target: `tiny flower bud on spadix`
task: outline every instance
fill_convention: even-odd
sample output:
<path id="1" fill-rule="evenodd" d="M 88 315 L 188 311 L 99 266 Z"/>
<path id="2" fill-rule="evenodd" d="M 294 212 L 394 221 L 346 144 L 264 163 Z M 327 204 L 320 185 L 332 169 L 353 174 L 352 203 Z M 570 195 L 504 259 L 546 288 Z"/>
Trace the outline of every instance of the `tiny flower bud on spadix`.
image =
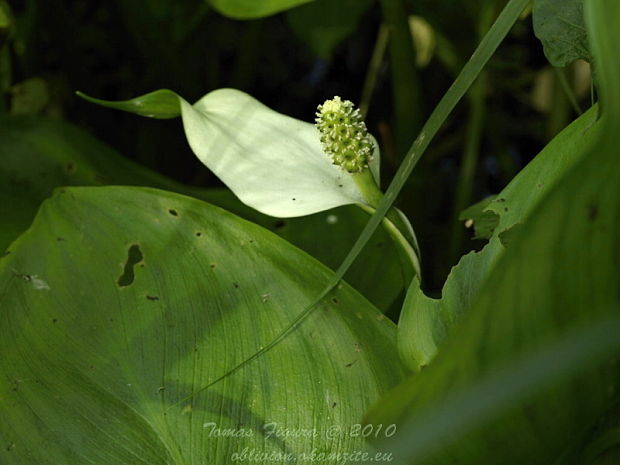
<path id="1" fill-rule="evenodd" d="M 323 104 L 318 106 L 316 125 L 321 135 L 320 139 L 324 151 L 331 156 L 333 164 L 339 166 L 350 173 L 358 173 L 367 168 L 373 154 L 374 146 L 359 110 L 355 108 L 352 102 L 336 96 L 330 100 L 326 100 Z"/>

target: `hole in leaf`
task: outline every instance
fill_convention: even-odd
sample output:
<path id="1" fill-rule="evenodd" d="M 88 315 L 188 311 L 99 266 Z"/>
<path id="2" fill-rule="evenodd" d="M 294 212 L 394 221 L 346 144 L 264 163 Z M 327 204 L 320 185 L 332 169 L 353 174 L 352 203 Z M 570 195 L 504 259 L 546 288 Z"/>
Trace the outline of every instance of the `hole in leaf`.
<path id="1" fill-rule="evenodd" d="M 146 299 L 152 301 L 158 301 L 159 299 L 159 297 L 158 296 L 154 296 L 146 295 Z"/>
<path id="2" fill-rule="evenodd" d="M 174 216 L 178 216 L 178 212 L 177 211 L 173 209 L 169 209 L 168 211 L 170 215 Z"/>
<path id="3" fill-rule="evenodd" d="M 135 244 L 131 245 L 128 251 L 128 258 L 125 264 L 123 274 L 119 277 L 118 281 L 118 285 L 122 287 L 128 286 L 133 283 L 134 279 L 134 266 L 144 259 L 140 249 L 139 245 Z"/>
<path id="4" fill-rule="evenodd" d="M 198 237 L 202 236 L 202 233 L 201 232 L 197 232 L 194 234 Z"/>
<path id="5" fill-rule="evenodd" d="M 508 247 L 509 243 L 511 243 L 518 232 L 522 227 L 522 223 L 517 223 L 509 228 L 501 232 L 498 236 L 501 242 L 504 247 Z"/>

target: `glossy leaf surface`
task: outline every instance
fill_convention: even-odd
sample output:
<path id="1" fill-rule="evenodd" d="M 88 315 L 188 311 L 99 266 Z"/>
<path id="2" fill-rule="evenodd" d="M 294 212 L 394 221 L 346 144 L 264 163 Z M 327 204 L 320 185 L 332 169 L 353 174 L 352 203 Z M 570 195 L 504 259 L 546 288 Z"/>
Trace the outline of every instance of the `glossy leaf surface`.
<path id="1" fill-rule="evenodd" d="M 403 376 L 395 350 L 393 324 L 346 284 L 336 291 L 325 305 L 279 345 L 207 389 L 203 389 L 274 337 L 322 287 L 332 272 L 272 233 L 201 201 L 163 191 L 141 188 L 100 187 L 61 189 L 43 205 L 32 227 L 11 246 L 10 253 L 0 261 L 0 391 L 1 441 L 0 462 L 8 464 L 52 464 L 76 462 L 99 464 L 180 464 L 229 463 L 246 449 L 301 458 L 298 463 L 311 463 L 302 453 L 351 452 L 365 448 L 361 437 L 329 436 L 326 429 L 333 425 L 346 429 L 357 423 L 370 404 Z M 222 431 L 238 431 L 234 437 Z"/>

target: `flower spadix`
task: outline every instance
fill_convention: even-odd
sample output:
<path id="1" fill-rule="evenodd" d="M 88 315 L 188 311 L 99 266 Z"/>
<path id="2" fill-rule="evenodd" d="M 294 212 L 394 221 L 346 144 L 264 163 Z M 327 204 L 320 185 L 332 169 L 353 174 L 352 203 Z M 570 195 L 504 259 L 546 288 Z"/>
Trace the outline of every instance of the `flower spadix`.
<path id="1" fill-rule="evenodd" d="M 334 164 L 324 151 L 319 133 L 313 124 L 289 117 L 270 109 L 246 93 L 232 89 L 218 89 L 207 94 L 193 105 L 170 91 L 163 90 L 122 102 L 109 102 L 88 98 L 95 103 L 156 118 L 182 117 L 186 137 L 193 152 L 215 175 L 221 179 L 242 202 L 265 214 L 277 217 L 291 217 L 307 215 L 347 204 L 370 205 L 367 194 L 357 178 L 353 165 L 347 162 L 345 170 Z M 371 168 L 364 171 L 374 183 L 378 178 L 379 152 L 370 135 L 366 137 L 366 159 L 355 161 Z"/>
<path id="2" fill-rule="evenodd" d="M 322 146 L 325 152 L 330 155 L 333 163 L 350 173 L 358 173 L 368 168 L 373 155 L 374 144 L 369 135 L 365 124 L 359 111 L 350 100 L 342 100 L 338 95 L 318 106 L 316 114 L 316 125 L 321 134 L 320 138 Z"/>

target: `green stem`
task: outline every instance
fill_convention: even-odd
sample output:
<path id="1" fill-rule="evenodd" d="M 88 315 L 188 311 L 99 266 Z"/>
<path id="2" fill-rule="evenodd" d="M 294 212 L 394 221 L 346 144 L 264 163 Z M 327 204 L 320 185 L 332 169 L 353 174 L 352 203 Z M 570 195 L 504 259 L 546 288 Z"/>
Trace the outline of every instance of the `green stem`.
<path id="1" fill-rule="evenodd" d="M 392 76 L 392 88 L 395 113 L 395 130 L 397 151 L 400 155 L 406 151 L 421 126 L 421 97 L 418 73 L 416 67 L 416 58 L 409 26 L 407 12 L 402 0 L 380 0 L 385 24 L 389 30 L 389 36 L 390 65 Z"/>
<path id="2" fill-rule="evenodd" d="M 375 209 L 382 199 L 383 194 L 379 188 L 377 182 L 372 174 L 371 170 L 367 168 L 360 172 L 352 174 L 353 179 L 360 190 L 367 204 Z"/>
<path id="3" fill-rule="evenodd" d="M 409 283 L 415 274 L 421 278 L 420 262 L 419 258 L 420 254 L 416 238 L 412 228 L 405 216 L 400 214 L 396 209 L 392 208 L 383 220 L 382 224 L 396 245 L 403 252 L 398 256 L 401 261 L 404 282 Z M 375 212 L 376 207 L 380 204 L 383 194 L 380 190 L 377 183 L 374 178 L 370 169 L 366 169 L 361 172 L 352 175 L 367 204 L 358 204 L 358 206 L 371 215 Z"/>
<path id="4" fill-rule="evenodd" d="M 492 55 L 508 33 L 527 4 L 529 0 L 510 0 L 457 78 L 436 107 L 413 144 L 373 215 L 362 232 L 360 236 L 327 286 L 325 290 L 309 308 L 311 308 L 324 297 L 337 285 L 359 254 L 391 207 L 403 186 L 432 139 L 437 133 L 451 112 L 470 87 Z"/>
<path id="5" fill-rule="evenodd" d="M 383 228 L 387 231 L 396 247 L 401 252 L 398 254 L 401 265 L 401 271 L 404 283 L 409 283 L 417 275 L 421 280 L 421 268 L 418 254 L 412 244 L 403 231 L 404 228 L 398 226 L 394 220 L 398 215 L 395 210 L 391 210 L 392 215 L 388 214 L 382 221 Z M 375 212 L 375 209 L 367 205 L 357 204 L 360 208 L 368 213 L 372 216 Z"/>

